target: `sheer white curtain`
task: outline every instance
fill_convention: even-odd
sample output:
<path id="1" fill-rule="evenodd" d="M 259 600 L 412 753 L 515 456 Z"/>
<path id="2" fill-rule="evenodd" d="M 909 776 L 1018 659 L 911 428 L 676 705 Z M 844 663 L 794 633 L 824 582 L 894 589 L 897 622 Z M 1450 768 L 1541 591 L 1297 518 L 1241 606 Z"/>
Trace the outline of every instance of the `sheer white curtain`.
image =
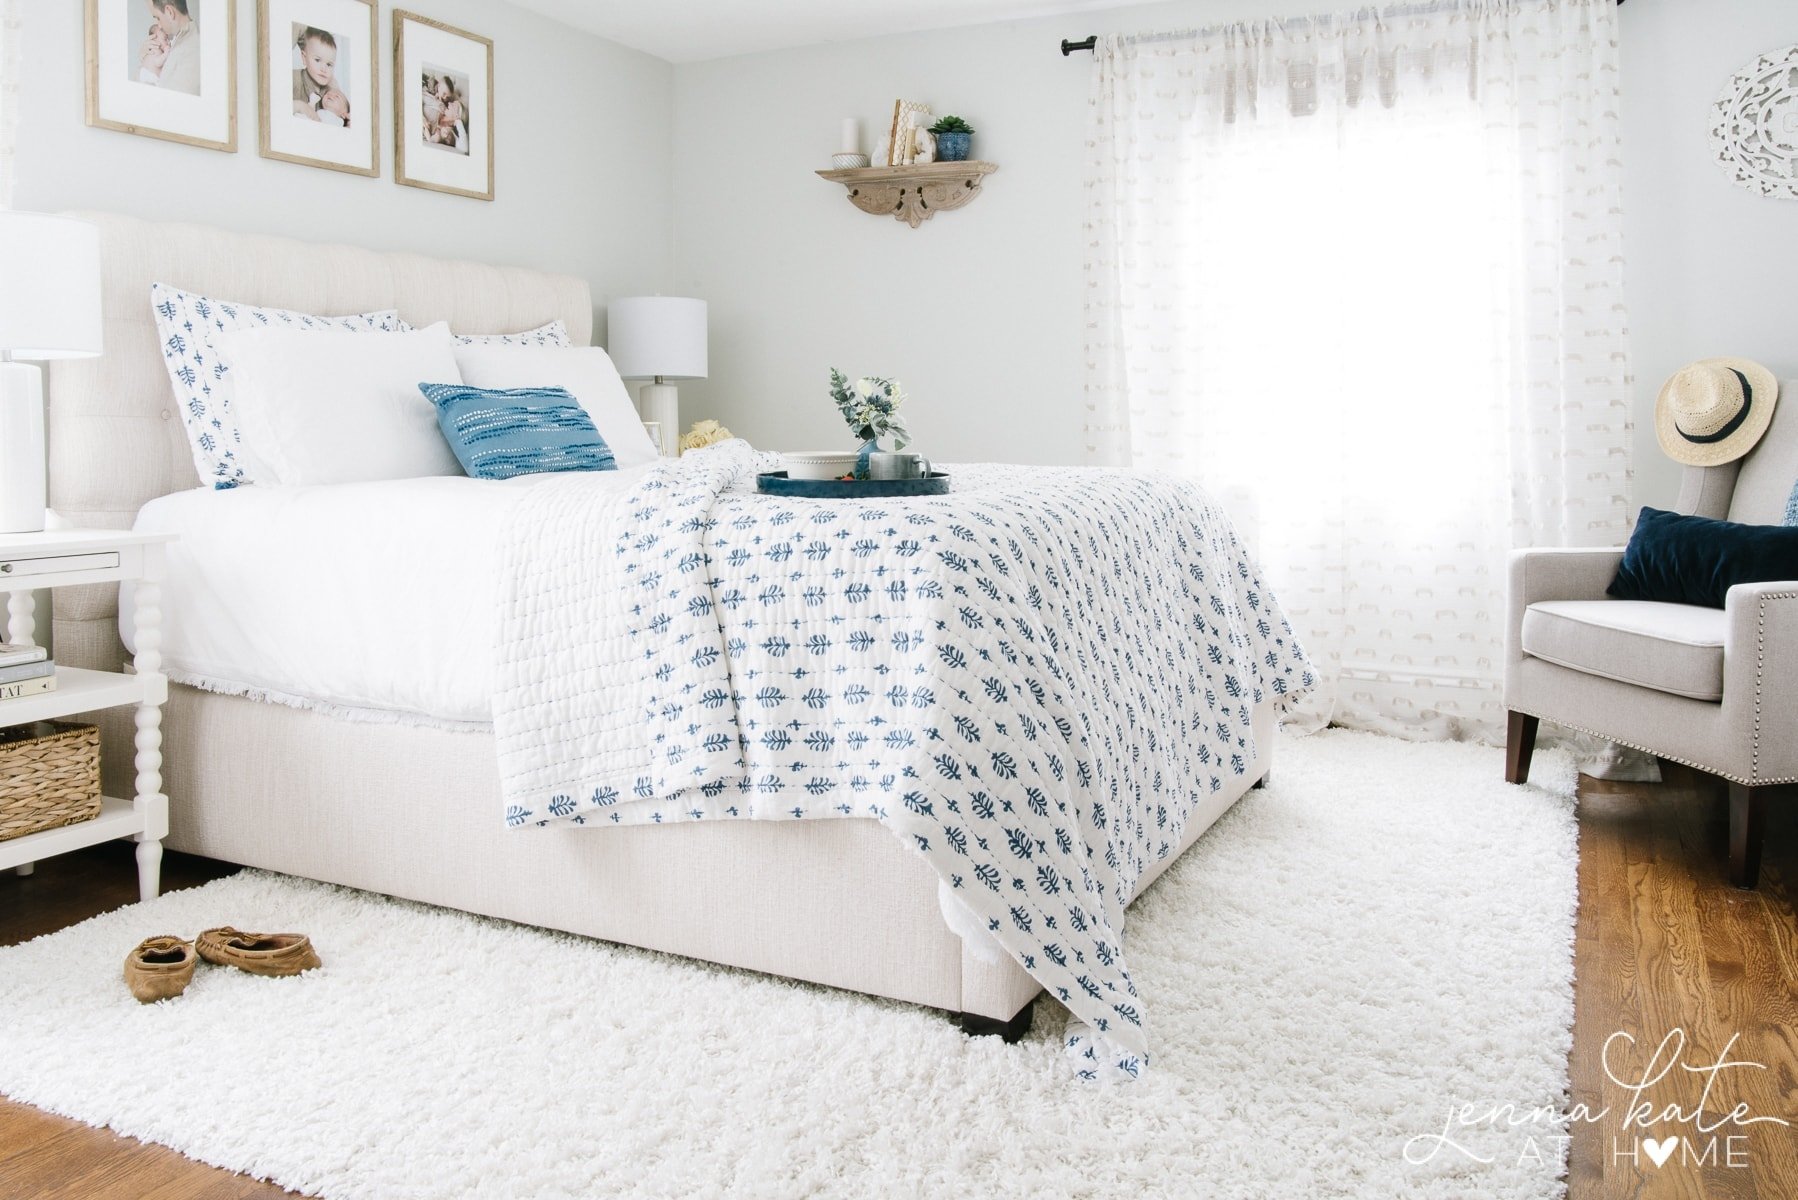
<path id="1" fill-rule="evenodd" d="M 1493 737 L 1500 732 L 1505 557 L 1517 545 L 1612 544 L 1624 539 L 1629 499 L 1629 382 L 1621 285 L 1615 0 L 1444 0 L 1420 7 L 1287 21 L 1253 21 L 1195 33 L 1100 39 L 1092 95 L 1087 233 L 1087 444 L 1092 460 L 1190 474 L 1230 505 L 1326 682 L 1301 717 L 1431 736 Z"/>

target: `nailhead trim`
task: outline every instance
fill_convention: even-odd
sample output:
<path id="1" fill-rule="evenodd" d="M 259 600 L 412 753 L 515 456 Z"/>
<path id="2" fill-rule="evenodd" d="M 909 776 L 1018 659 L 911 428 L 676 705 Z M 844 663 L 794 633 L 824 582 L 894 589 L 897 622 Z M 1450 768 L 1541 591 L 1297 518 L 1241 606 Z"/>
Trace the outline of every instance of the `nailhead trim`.
<path id="1" fill-rule="evenodd" d="M 1798 592 L 1764 593 L 1757 607 L 1757 653 L 1753 735 L 1751 749 L 1751 770 L 1749 778 L 1742 778 L 1707 765 L 1666 754 L 1652 748 L 1558 718 L 1517 708 L 1506 708 L 1581 732 L 1685 765 L 1745 786 L 1765 786 L 1798 782 L 1798 775 L 1766 780 L 1758 778 L 1762 704 L 1766 666 L 1765 642 L 1768 600 L 1798 600 Z"/>
<path id="2" fill-rule="evenodd" d="M 1754 734 L 1752 742 L 1751 775 L 1756 777 L 1760 774 L 1758 766 L 1761 730 L 1763 685 L 1766 667 L 1766 638 L 1767 606 L 1769 601 L 1798 599 L 1798 592 L 1763 593 L 1757 608 L 1757 662 L 1754 713 Z M 1788 780 L 1776 780 L 1771 782 L 1788 782 Z"/>

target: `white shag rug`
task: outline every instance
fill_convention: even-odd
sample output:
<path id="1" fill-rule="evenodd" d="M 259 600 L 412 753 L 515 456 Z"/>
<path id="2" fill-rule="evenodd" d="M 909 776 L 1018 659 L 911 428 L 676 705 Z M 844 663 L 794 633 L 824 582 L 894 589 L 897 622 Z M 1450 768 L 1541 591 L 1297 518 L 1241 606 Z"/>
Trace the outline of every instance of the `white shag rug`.
<path id="1" fill-rule="evenodd" d="M 1065 1013 L 1040 998 L 1033 1033 L 1020 1045 L 965 1037 L 940 1013 L 252 871 L 0 950 L 0 1093 L 309 1194 L 335 1197 L 844 1196 L 1288 1197 L 1553 1198 L 1564 1191 L 1551 1129 L 1457 1130 L 1455 1150 L 1409 1164 L 1406 1143 L 1442 1130 L 1451 1105 L 1562 1106 L 1570 1041 L 1576 862 L 1572 761 L 1539 754 L 1536 788 L 1503 785 L 1500 750 L 1335 731 L 1279 744 L 1272 786 L 1249 794 L 1133 908 L 1126 943 L 1150 1013 L 1153 1059 L 1147 1079 L 1115 1088 L 1071 1080 L 1058 1043 Z M 272 981 L 203 964 L 185 995 L 150 1007 L 135 1003 L 118 977 L 125 952 L 143 936 L 222 925 L 310 932 L 326 966 L 299 978 Z"/>

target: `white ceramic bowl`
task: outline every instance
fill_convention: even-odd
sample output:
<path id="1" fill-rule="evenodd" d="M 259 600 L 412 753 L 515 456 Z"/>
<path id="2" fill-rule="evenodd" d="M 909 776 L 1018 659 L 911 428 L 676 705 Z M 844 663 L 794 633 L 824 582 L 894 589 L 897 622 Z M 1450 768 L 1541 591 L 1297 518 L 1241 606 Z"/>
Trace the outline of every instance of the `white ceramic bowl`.
<path id="1" fill-rule="evenodd" d="M 783 453 L 783 459 L 789 478 L 797 480 L 834 480 L 853 473 L 858 455 L 855 451 L 804 451 Z"/>
<path id="2" fill-rule="evenodd" d="M 860 153 L 839 153 L 832 156 L 832 164 L 834 169 L 844 169 L 865 168 L 869 166 L 870 161 L 868 156 Z"/>

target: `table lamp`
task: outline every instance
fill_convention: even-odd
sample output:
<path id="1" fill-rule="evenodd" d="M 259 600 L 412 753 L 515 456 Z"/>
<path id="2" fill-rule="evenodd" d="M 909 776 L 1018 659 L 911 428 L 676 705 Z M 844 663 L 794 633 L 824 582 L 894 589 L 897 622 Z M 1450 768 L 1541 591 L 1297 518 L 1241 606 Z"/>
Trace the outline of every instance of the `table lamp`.
<path id="1" fill-rule="evenodd" d="M 0 211 L 0 533 L 32 532 L 44 529 L 46 500 L 43 386 L 40 367 L 16 360 L 43 360 L 97 356 L 103 352 L 99 229 L 86 221 L 40 213 Z"/>
<path id="2" fill-rule="evenodd" d="M 622 378 L 654 380 L 640 389 L 638 408 L 643 421 L 659 423 L 660 450 L 664 456 L 677 455 L 680 436 L 677 389 L 668 380 L 703 379 L 707 374 L 707 304 L 701 299 L 653 296 L 616 299 L 608 306 L 609 354 Z"/>

